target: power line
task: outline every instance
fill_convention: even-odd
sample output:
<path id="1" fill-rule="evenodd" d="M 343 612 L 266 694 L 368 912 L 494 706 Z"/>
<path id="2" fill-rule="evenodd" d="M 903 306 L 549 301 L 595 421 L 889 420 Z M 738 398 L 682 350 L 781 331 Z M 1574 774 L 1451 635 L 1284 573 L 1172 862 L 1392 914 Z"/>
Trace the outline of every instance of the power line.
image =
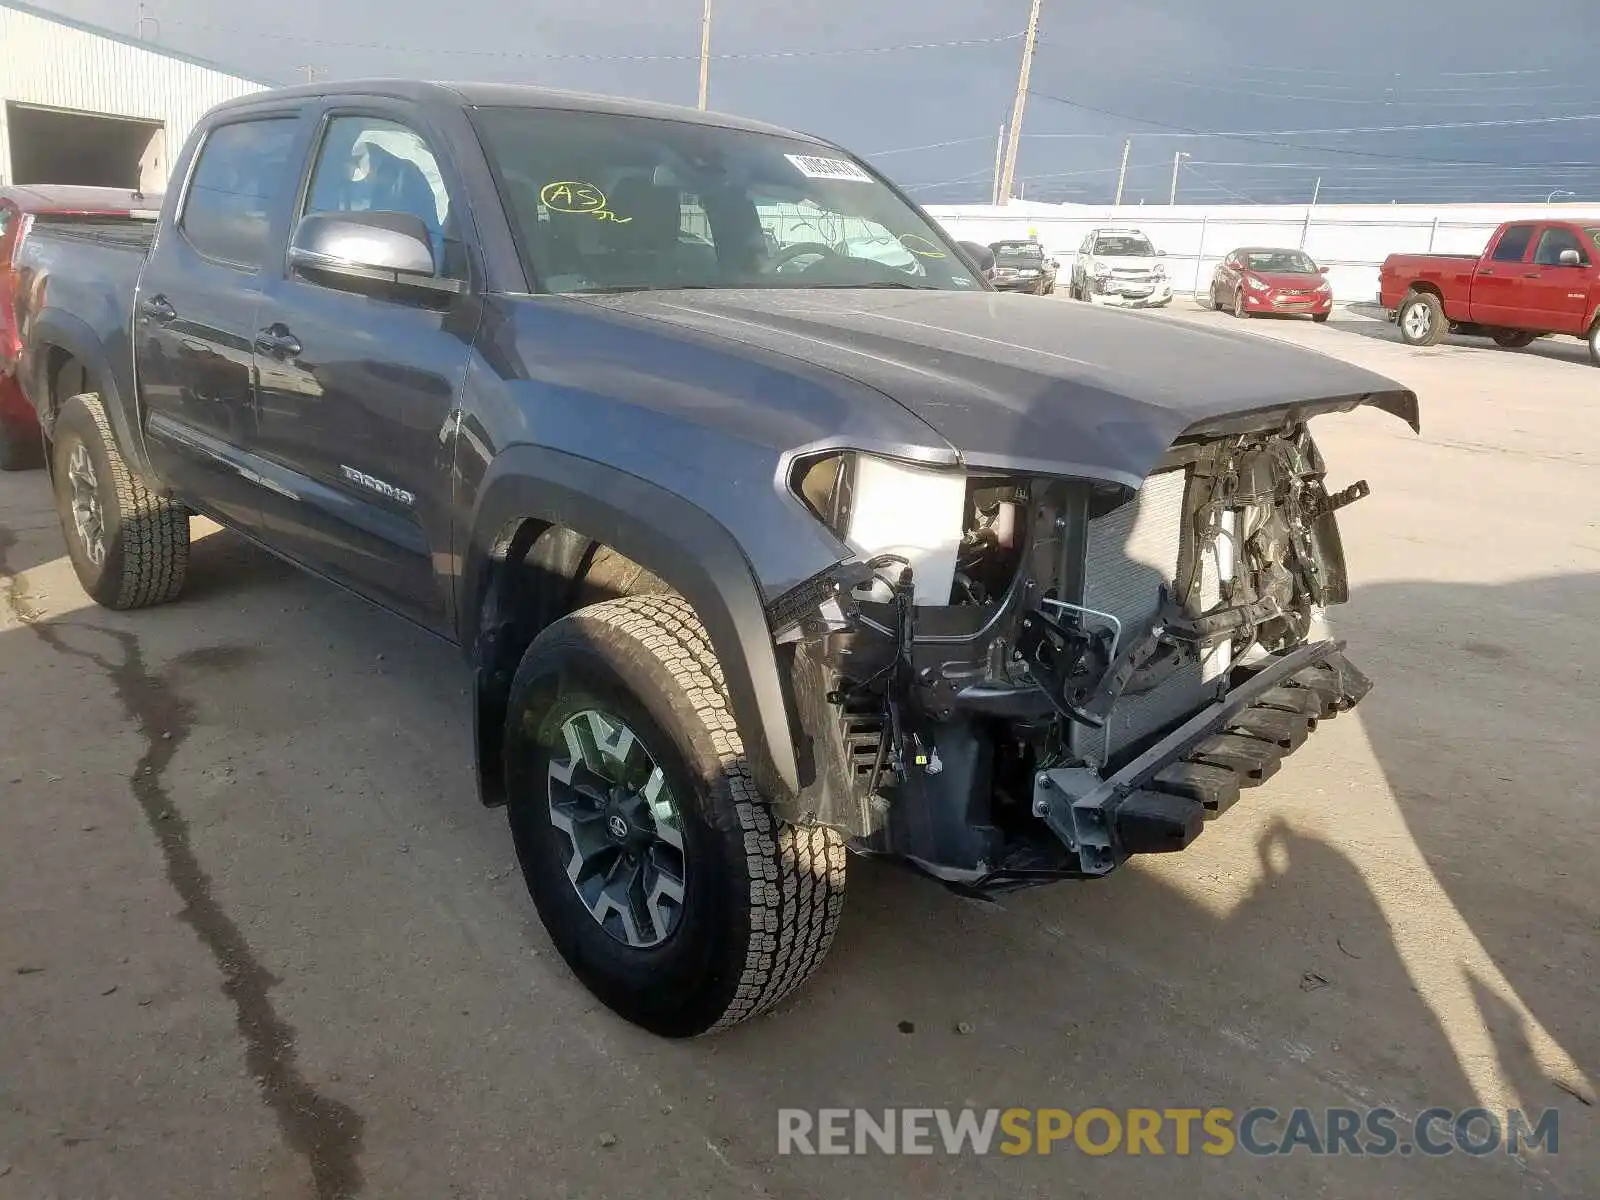
<path id="1" fill-rule="evenodd" d="M 1195 137 L 1210 137 L 1271 145 L 1302 151 L 1391 160 L 1468 165 L 1495 165 L 1483 160 L 1443 159 L 1286 142 L 1264 134 L 1208 131 L 1114 111 L 1033 89 L 1032 94 L 1066 106 L 1119 120 L 1132 122 Z M 1394 132 L 1463 128 L 1503 127 L 1600 120 L 1600 112 L 1532 118 L 1513 118 L 1497 121 L 1418 123 L 1409 125 L 1360 129 L 1280 131 L 1282 135 L 1316 133 Z"/>
<path id="2" fill-rule="evenodd" d="M 308 45 L 349 49 L 378 50 L 395 53 L 507 58 L 522 60 L 598 62 L 700 62 L 701 54 L 607 54 L 580 52 L 543 52 L 491 49 L 406 46 L 386 43 L 341 41 L 194 22 L 173 21 L 191 29 L 251 36 Z M 1025 35 L 1019 32 L 994 37 L 899 43 L 879 46 L 811 49 L 799 48 L 767 51 L 731 52 L 709 55 L 713 61 L 735 61 L 887 54 L 914 51 L 987 46 L 1019 40 Z"/>

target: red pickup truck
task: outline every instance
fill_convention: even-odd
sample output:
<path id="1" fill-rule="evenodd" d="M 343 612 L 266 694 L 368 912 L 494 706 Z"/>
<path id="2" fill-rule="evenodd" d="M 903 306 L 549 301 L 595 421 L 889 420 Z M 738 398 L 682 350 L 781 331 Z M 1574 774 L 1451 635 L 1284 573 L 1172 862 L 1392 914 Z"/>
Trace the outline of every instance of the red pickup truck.
<path id="1" fill-rule="evenodd" d="M 1519 348 L 1546 334 L 1572 335 L 1588 342 L 1592 362 L 1600 364 L 1600 220 L 1536 220 L 1507 221 L 1496 230 L 1482 255 L 1390 254 L 1380 269 L 1380 302 L 1408 345 L 1433 346 L 1450 333 L 1490 337 L 1502 347 Z"/>
<path id="2" fill-rule="evenodd" d="M 0 187 L 0 470 L 19 470 L 43 465 L 42 443 L 37 417 L 18 386 L 15 374 L 22 343 L 16 319 L 18 290 L 24 283 L 13 269 L 17 250 L 35 222 L 87 224 L 91 225 L 135 221 L 152 226 L 163 201 L 162 195 L 147 195 L 118 189 L 49 185 Z"/>

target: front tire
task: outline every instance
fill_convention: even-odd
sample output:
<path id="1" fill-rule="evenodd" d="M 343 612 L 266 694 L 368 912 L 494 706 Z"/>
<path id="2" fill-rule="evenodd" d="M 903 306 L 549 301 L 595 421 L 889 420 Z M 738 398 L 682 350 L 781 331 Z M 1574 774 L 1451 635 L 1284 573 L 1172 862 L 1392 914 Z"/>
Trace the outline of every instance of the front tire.
<path id="1" fill-rule="evenodd" d="M 1247 319 L 1249 314 L 1245 306 L 1244 293 L 1242 289 L 1236 289 L 1233 298 L 1231 312 L 1234 317 L 1240 319 Z"/>
<path id="2" fill-rule="evenodd" d="M 82 587 L 97 604 L 115 610 L 136 609 L 173 601 L 180 594 L 186 577 L 190 545 L 189 514 L 181 505 L 153 489 L 127 465 L 117 445 L 99 396 L 84 393 L 67 400 L 56 420 L 52 448 L 53 487 L 71 561 Z"/>
<path id="3" fill-rule="evenodd" d="M 1447 335 L 1449 327 L 1439 298 L 1431 293 L 1423 292 L 1413 292 L 1406 297 L 1397 314 L 1396 321 L 1402 341 L 1411 346 L 1424 347 L 1437 345 Z"/>
<path id="4" fill-rule="evenodd" d="M 1595 323 L 1590 329 L 1587 339 L 1591 363 L 1600 368 L 1600 318 Z"/>
<path id="5" fill-rule="evenodd" d="M 1324 324 L 1329 321 L 1331 313 L 1315 313 L 1312 317 L 1313 323 Z"/>
<path id="6" fill-rule="evenodd" d="M 556 948 L 585 986 L 621 1017 L 665 1037 L 687 1037 L 722 1029 L 772 1009 L 805 980 L 825 957 L 843 912 L 844 840 L 833 830 L 779 823 L 754 787 L 714 652 L 688 602 L 672 594 L 625 597 L 584 608 L 550 625 L 527 650 L 512 685 L 504 745 L 510 824 L 526 885 Z"/>

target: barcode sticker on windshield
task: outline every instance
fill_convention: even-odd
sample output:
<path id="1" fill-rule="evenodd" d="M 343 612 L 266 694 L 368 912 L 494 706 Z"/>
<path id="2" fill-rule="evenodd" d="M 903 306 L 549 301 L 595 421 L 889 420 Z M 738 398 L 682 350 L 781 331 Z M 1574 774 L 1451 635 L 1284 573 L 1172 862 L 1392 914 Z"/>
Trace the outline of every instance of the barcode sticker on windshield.
<path id="1" fill-rule="evenodd" d="M 863 182 L 872 182 L 872 177 L 853 161 L 817 156 L 786 154 L 787 158 L 806 178 Z"/>

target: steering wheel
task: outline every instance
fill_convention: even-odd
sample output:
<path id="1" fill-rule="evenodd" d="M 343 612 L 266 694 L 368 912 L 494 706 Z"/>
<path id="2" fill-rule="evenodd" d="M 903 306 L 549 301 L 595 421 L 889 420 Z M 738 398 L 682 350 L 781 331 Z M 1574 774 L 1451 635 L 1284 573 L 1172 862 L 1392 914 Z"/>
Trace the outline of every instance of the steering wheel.
<path id="1" fill-rule="evenodd" d="M 777 274 L 796 259 L 808 255 L 816 255 L 822 257 L 843 258 L 838 252 L 828 245 L 818 242 L 804 242 L 795 244 L 778 251 L 769 261 L 765 269 L 768 274 Z"/>

